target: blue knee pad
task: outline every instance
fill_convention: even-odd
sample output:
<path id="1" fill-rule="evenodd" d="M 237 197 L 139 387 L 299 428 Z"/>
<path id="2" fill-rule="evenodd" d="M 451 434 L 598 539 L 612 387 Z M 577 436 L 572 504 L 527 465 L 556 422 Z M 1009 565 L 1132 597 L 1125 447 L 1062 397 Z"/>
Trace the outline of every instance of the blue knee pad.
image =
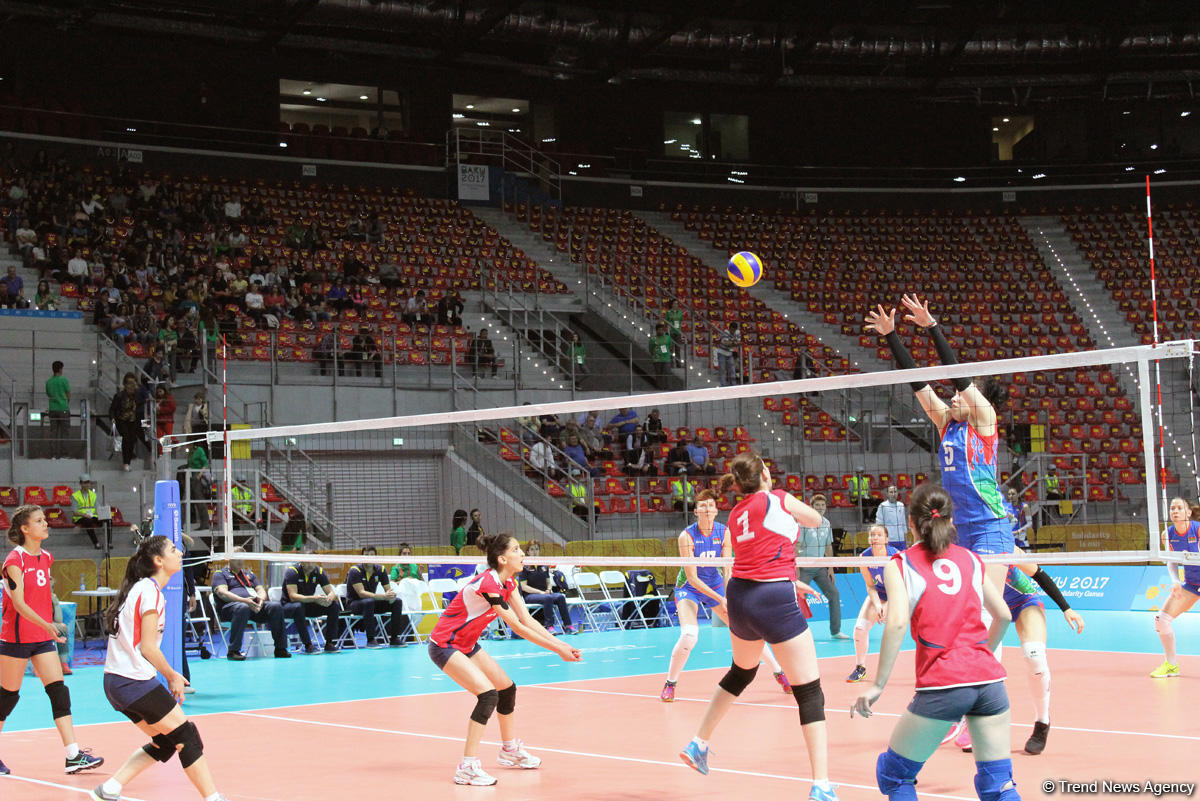
<path id="1" fill-rule="evenodd" d="M 892 801 L 916 801 L 917 795 L 915 790 L 916 778 L 924 763 L 910 760 L 901 756 L 889 748 L 878 756 L 876 767 L 877 783 L 880 791 Z"/>
<path id="2" fill-rule="evenodd" d="M 981 801 L 1020 801 L 1020 797 L 1015 788 L 1015 781 L 1013 780 L 1011 759 L 1006 758 L 998 760 L 976 763 L 977 773 L 974 781 L 977 794 Z"/>

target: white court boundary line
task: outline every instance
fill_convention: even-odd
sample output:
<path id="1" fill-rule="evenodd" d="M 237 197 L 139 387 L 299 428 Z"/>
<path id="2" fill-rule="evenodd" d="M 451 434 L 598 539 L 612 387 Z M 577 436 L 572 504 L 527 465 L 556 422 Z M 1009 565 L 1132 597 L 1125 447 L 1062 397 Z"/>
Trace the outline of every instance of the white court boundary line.
<path id="1" fill-rule="evenodd" d="M 1139 736 L 1200 741 L 1200 736 L 1165 734 L 1145 732 L 1084 728 L 1053 725 L 1052 729 L 1056 731 L 1069 731 L 1099 734 L 1109 734 L 1121 736 Z M 620 696 L 648 699 L 659 699 L 658 695 L 564 687 L 556 687 L 550 684 L 528 685 L 528 689 L 535 689 L 593 694 Z M 795 704 L 781 704 L 735 701 L 734 706 L 795 710 Z M 708 704 L 711 699 L 705 698 L 688 698 L 676 696 L 676 701 L 683 701 Z M 826 707 L 824 711 L 828 714 L 848 714 L 848 709 Z M 873 711 L 872 716 L 900 718 L 902 714 Z M 1018 727 L 1031 727 L 1033 723 L 1020 723 L 1012 721 L 1009 726 Z"/>
<path id="2" fill-rule="evenodd" d="M 87 795 L 91 793 L 91 789 L 85 789 L 73 786 L 26 777 L 9 774 L 0 776 L 0 782 L 7 781 L 17 781 L 71 791 Z M 144 801 L 135 797 L 126 795 L 122 793 L 121 797 L 122 801 Z"/>
<path id="3" fill-rule="evenodd" d="M 464 740 L 461 736 L 449 736 L 401 730 L 376 728 L 351 724 L 336 723 L 253 713 L 232 713 L 244 716 L 317 726 L 322 726 L 453 742 L 460 743 Z M 541 752 L 668 767 L 689 769 L 682 761 L 673 762 L 592 752 L 585 752 L 534 745 L 529 746 Z M 812 778 L 715 767 L 710 767 L 710 772 L 811 784 Z M 977 798 L 933 793 L 917 793 L 926 797 L 946 799 L 953 801 L 977 801 Z M 836 781 L 831 779 L 835 786 L 868 790 L 878 792 L 878 786 Z M 492 746 L 502 745 L 499 741 L 482 740 L 481 744 Z"/>

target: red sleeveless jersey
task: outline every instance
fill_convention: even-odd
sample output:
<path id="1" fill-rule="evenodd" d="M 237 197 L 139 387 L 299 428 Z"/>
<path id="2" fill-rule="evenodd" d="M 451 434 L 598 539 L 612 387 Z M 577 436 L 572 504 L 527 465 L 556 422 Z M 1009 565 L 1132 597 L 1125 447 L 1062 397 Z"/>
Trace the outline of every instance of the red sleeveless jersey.
<path id="1" fill-rule="evenodd" d="M 961 546 L 952 545 L 936 559 L 922 543 L 893 556 L 900 568 L 907 588 L 911 613 L 911 633 L 916 645 L 916 690 L 940 689 L 989 683 L 1003 680 L 1007 673 L 987 646 L 987 630 L 982 621 L 984 566 L 979 557 Z"/>
<path id="2" fill-rule="evenodd" d="M 507 603 L 518 585 L 512 577 L 502 584 L 496 571 L 489 569 L 471 579 L 452 600 L 440 617 L 429 638 L 440 647 L 452 647 L 464 653 L 472 650 L 487 627 L 498 615 L 496 608 L 487 597 L 498 597 Z"/>
<path id="3" fill-rule="evenodd" d="M 755 581 L 792 580 L 796 578 L 794 547 L 799 531 L 799 525 L 782 504 L 787 492 L 780 490 L 755 492 L 735 506 L 730 513 L 728 526 L 733 537 L 734 561 L 732 576 Z"/>
<path id="4" fill-rule="evenodd" d="M 53 640 L 52 635 L 46 630 L 19 616 L 15 606 L 8 597 L 8 592 L 14 587 L 8 575 L 10 567 L 17 567 L 22 575 L 24 601 L 45 621 L 50 623 L 53 619 L 53 609 L 51 597 L 51 567 L 54 558 L 48 551 L 42 550 L 35 556 L 19 545 L 11 551 L 3 563 L 4 580 L 0 583 L 5 591 L 2 619 L 0 623 L 0 640 L 12 643 L 35 643 Z"/>

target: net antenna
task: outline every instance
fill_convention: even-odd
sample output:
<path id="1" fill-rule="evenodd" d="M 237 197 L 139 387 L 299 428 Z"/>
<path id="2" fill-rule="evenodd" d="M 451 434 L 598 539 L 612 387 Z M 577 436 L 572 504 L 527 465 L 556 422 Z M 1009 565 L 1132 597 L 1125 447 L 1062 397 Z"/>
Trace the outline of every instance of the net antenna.
<path id="1" fill-rule="evenodd" d="M 814 443 L 801 426 L 759 422 L 776 399 L 808 399 L 839 415 L 845 398 L 892 393 L 911 401 L 910 382 L 940 382 L 952 379 L 1124 367 L 1137 368 L 1137 394 L 1127 412 L 1130 424 L 1140 424 L 1140 443 L 1132 442 L 1144 465 L 1146 539 L 1129 540 L 1137 549 L 1035 554 L 1030 560 L 1048 563 L 1144 562 L 1161 560 L 1161 482 L 1167 474 L 1157 468 L 1153 430 L 1155 405 L 1151 391 L 1150 364 L 1163 359 L 1190 357 L 1193 343 L 1186 341 L 928 367 L 740 385 L 434 413 L 208 432 L 209 441 L 226 443 L 226 477 L 223 483 L 223 540 L 226 553 L 233 545 L 230 451 L 233 443 L 248 442 L 260 452 L 281 452 L 290 447 L 335 455 L 345 462 L 355 462 L 361 477 L 392 483 L 374 490 L 398 495 L 410 480 L 400 473 L 388 473 L 413 444 L 451 459 L 464 448 L 480 448 L 477 435 L 509 434 L 509 455 L 522 450 L 522 442 L 511 435 L 520 428 L 513 421 L 554 414 L 565 420 L 587 412 L 663 407 L 670 425 L 708 426 L 711 419 L 753 427 L 755 449 L 777 461 L 790 463 L 778 473 L 847 475 L 855 472 L 857 456 L 850 453 L 851 435 L 836 443 Z M 463 486 L 432 488 L 417 499 L 419 504 L 446 510 L 477 505 L 461 499 L 482 497 L 489 476 L 477 475 L 468 493 Z M 678 517 L 649 515 L 651 532 L 631 536 L 674 536 L 691 518 L 682 512 Z M 911 450 L 933 481 L 940 479 L 931 452 Z M 396 538 L 395 524 L 373 540 L 384 547 Z M 424 536 L 445 543 L 440 523 L 426 528 Z M 265 561 L 290 561 L 287 554 L 254 554 Z M 814 488 L 802 483 L 788 489 L 810 498 Z M 520 456 L 509 462 L 511 473 L 520 476 Z M 1130 505 L 1134 524 L 1143 520 L 1141 508 Z M 855 411 L 852 407 L 845 417 L 847 431 L 853 428 Z M 608 480 L 594 475 L 585 479 L 589 487 Z M 1048 450 L 1038 457 L 1047 465 L 1056 452 Z M 543 482 L 542 490 L 529 483 L 529 492 L 544 492 L 552 482 Z M 1014 463 L 1012 482 L 1026 469 Z M 812 454 L 824 446 L 822 460 L 814 463 Z M 1086 487 L 1079 508 L 1088 509 Z M 333 544 L 334 548 L 355 544 L 350 540 Z M 587 536 L 581 530 L 564 539 Z M 596 534 L 597 538 L 608 537 L 607 529 Z M 912 426 L 929 426 L 923 418 Z M 559 476 L 560 489 L 569 481 Z M 794 437 L 790 451 L 786 436 Z M 628 532 L 611 536 L 629 537 Z"/>

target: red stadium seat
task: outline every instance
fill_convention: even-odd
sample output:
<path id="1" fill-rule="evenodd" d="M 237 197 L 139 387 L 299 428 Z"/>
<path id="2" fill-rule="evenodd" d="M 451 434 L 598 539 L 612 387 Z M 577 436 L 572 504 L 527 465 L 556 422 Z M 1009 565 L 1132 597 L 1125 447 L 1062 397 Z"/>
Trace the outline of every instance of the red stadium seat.
<path id="1" fill-rule="evenodd" d="M 24 491 L 24 504 L 34 504 L 45 507 L 51 505 L 50 500 L 46 492 L 42 487 L 34 486 L 27 486 Z"/>
<path id="2" fill-rule="evenodd" d="M 72 507 L 72 495 L 73 491 L 70 486 L 62 485 L 57 485 L 52 489 L 51 506 L 68 507 Z"/>

